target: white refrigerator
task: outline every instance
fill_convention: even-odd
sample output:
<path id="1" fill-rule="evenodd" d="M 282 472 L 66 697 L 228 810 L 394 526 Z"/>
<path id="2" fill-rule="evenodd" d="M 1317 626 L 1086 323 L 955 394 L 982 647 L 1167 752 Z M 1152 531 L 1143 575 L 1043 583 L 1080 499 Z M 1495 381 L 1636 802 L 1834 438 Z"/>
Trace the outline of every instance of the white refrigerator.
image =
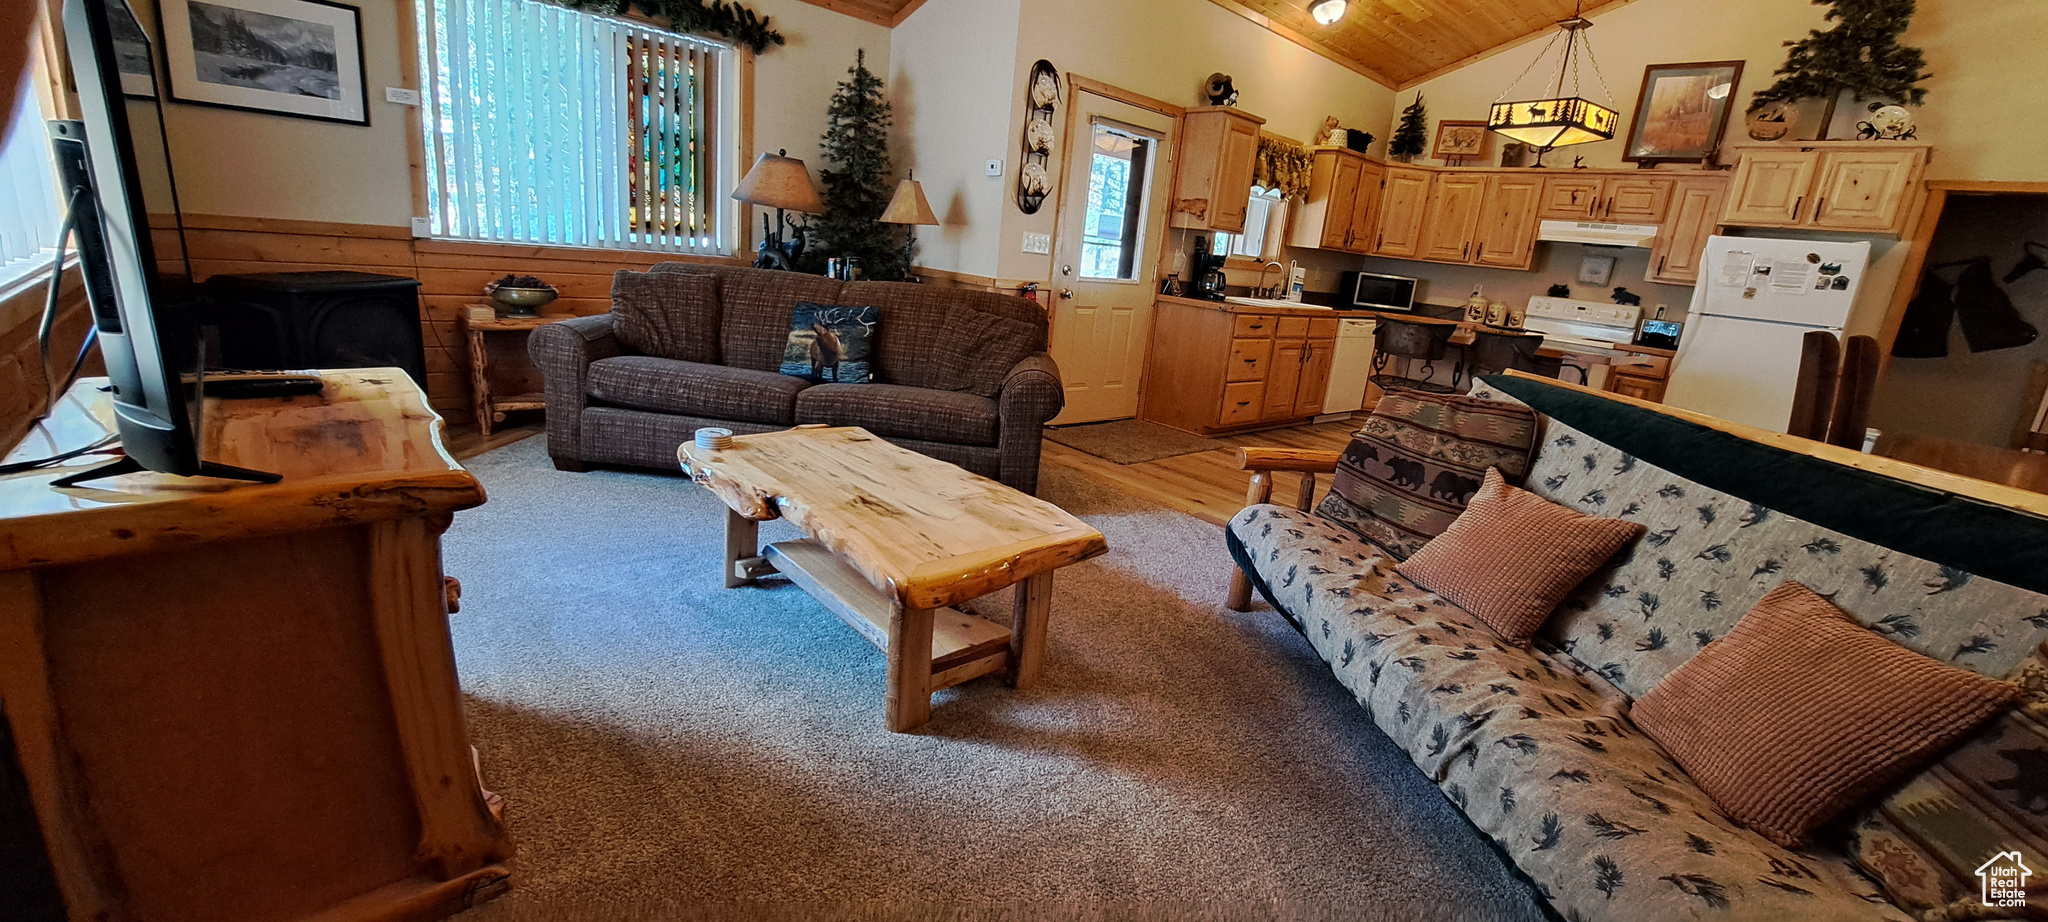
<path id="1" fill-rule="evenodd" d="M 1851 323 L 1856 297 L 1871 263 L 1871 243 L 1715 236 L 1709 239 L 1684 334 L 1669 378 L 1664 403 L 1777 432 L 1788 430 L 1804 334 L 1817 329 L 1840 335 Z"/>

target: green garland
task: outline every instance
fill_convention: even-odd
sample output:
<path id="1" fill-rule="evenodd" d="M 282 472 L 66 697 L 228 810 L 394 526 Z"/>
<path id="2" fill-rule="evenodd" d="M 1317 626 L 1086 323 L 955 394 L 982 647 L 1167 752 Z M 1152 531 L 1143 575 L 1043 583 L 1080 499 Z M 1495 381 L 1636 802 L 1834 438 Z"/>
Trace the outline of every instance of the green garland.
<path id="1" fill-rule="evenodd" d="M 770 26 L 770 17 L 760 16 L 749 8 L 726 0 L 546 0 L 560 6 L 579 11 L 616 16 L 634 7 L 648 17 L 667 20 L 671 29 L 678 32 L 722 37 L 749 48 L 758 55 L 769 47 L 785 44 L 785 37 Z"/>

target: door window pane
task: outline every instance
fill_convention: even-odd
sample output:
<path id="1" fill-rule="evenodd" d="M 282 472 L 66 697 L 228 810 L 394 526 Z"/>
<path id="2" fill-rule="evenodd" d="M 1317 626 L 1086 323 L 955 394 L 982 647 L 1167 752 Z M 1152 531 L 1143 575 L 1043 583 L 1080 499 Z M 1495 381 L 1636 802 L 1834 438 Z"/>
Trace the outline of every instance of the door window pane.
<path id="1" fill-rule="evenodd" d="M 1082 278 L 1094 279 L 1133 279 L 1135 261 L 1143 250 L 1144 196 L 1155 140 L 1107 124 L 1097 123 L 1092 128 L 1089 150 L 1092 158 L 1088 199 L 1080 258 Z"/>

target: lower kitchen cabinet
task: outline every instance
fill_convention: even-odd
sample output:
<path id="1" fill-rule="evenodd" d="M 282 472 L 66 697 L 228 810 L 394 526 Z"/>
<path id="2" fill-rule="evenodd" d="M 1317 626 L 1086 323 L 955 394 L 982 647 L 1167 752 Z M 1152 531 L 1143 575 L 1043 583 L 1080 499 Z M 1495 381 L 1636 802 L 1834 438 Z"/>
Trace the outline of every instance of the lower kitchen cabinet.
<path id="1" fill-rule="evenodd" d="M 1289 314 L 1234 313 L 1218 305 L 1201 305 L 1177 299 L 1163 299 L 1156 305 L 1144 395 L 1139 418 L 1202 434 L 1298 421 L 1320 413 L 1330 377 L 1339 323 L 1337 318 Z"/>

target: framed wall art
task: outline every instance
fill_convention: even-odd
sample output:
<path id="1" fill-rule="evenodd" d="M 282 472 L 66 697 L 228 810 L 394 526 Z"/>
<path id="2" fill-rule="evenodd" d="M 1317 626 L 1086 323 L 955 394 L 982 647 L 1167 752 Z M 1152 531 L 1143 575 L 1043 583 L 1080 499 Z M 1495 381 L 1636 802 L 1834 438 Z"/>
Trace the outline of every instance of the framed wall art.
<path id="1" fill-rule="evenodd" d="M 367 126 L 368 116 L 359 10 L 326 0 L 160 0 L 159 16 L 169 97 L 177 101 Z"/>
<path id="2" fill-rule="evenodd" d="M 1484 121 L 1450 120 L 1439 120 L 1432 151 L 1432 157 L 1449 161 L 1464 162 L 1489 158 L 1492 133 Z"/>
<path id="3" fill-rule="evenodd" d="M 1624 161 L 1640 163 L 1699 161 L 1718 151 L 1734 103 L 1744 62 L 1738 61 L 1662 64 L 1647 67 L 1628 135 Z"/>

